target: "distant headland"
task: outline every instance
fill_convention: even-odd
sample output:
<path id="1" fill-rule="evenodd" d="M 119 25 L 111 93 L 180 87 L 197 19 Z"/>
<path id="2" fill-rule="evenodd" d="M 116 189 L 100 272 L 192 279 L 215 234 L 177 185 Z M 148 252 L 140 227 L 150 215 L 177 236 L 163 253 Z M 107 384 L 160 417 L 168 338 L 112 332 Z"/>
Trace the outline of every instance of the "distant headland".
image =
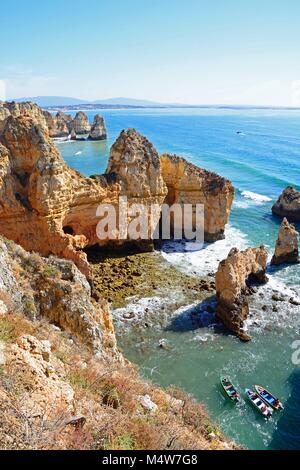
<path id="1" fill-rule="evenodd" d="M 164 103 L 147 100 L 121 97 L 117 98 L 104 99 L 100 99 L 92 101 L 70 97 L 58 96 L 35 96 L 33 97 L 26 97 L 11 99 L 10 100 L 18 103 L 25 102 L 31 102 L 35 103 L 39 106 L 50 111 L 69 110 L 69 111 L 107 109 L 141 109 L 145 108 L 168 109 L 176 108 L 217 109 L 228 109 L 237 110 L 241 109 L 276 110 L 300 110 L 300 107 L 294 107 L 254 105 L 240 104 L 242 105 L 220 104 L 194 104 L 196 105 L 181 103 Z"/>

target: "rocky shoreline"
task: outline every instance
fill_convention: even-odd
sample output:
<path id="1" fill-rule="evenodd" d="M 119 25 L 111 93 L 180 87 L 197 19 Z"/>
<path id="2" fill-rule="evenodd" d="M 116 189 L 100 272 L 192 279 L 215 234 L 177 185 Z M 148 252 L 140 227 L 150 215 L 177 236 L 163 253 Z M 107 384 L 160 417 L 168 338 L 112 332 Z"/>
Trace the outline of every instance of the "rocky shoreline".
<path id="1" fill-rule="evenodd" d="M 187 275 L 181 272 L 164 260 L 160 253 L 156 251 L 148 253 L 138 253 L 127 251 L 116 255 L 115 251 L 106 251 L 91 249 L 88 253 L 88 259 L 92 267 L 94 283 L 93 281 L 94 292 L 102 295 L 107 301 L 111 303 L 113 308 L 124 307 L 127 303 L 129 297 L 136 296 L 140 298 L 166 294 L 172 292 L 181 292 L 187 301 L 191 301 L 197 299 L 201 300 L 213 292 L 215 288 L 215 283 L 213 277 L 204 277 L 200 279 L 198 276 Z"/>

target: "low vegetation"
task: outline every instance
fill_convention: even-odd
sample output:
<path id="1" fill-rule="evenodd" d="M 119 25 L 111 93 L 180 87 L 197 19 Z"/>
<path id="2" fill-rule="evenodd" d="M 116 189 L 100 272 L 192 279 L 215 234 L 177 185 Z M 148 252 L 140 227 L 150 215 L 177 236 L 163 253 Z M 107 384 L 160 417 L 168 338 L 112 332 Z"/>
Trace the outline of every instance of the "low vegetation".
<path id="1" fill-rule="evenodd" d="M 0 440 L 2 449 L 90 449 L 97 450 L 206 449 L 233 448 L 232 443 L 226 442 L 217 429 L 212 425 L 204 408 L 190 396 L 175 388 L 165 391 L 141 379 L 136 368 L 132 365 L 96 360 L 87 349 L 77 343 L 66 333 L 44 321 L 32 322 L 19 315 L 8 314 L 0 316 L 0 342 L 5 348 L 5 358 L 2 362 L 0 370 Z M 58 404 L 49 390 L 49 398 L 46 394 L 47 408 L 44 413 L 36 413 L 36 372 L 31 373 L 30 367 L 22 367 L 16 357 L 15 346 L 26 335 L 34 335 L 37 339 L 51 341 L 51 361 L 49 365 L 66 386 L 70 386 L 74 393 L 72 411 Z M 154 413 L 142 406 L 140 398 L 146 395 L 158 406 Z M 65 424 L 74 416 L 85 417 L 84 426 L 74 426 Z M 39 398 L 44 394 L 43 389 L 39 388 Z"/>

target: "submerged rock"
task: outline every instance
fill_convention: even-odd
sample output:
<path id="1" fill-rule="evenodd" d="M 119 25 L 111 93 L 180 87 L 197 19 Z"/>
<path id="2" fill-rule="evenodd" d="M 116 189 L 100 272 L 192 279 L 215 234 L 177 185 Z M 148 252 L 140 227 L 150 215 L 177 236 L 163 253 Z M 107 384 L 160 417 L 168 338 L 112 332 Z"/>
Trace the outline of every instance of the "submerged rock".
<path id="1" fill-rule="evenodd" d="M 89 135 L 89 140 L 99 141 L 108 139 L 107 138 L 107 133 L 104 118 L 98 114 L 97 114 L 94 119 L 93 125 L 92 125 L 90 134 Z"/>
<path id="2" fill-rule="evenodd" d="M 243 330 L 244 322 L 248 318 L 249 308 L 247 297 L 249 292 L 248 283 L 253 281 L 263 284 L 267 282 L 266 270 L 268 254 L 266 248 L 262 246 L 257 248 L 250 248 L 245 251 L 241 252 L 237 249 L 232 249 L 226 260 L 222 261 L 219 266 L 216 276 L 216 287 L 218 303 L 217 308 L 217 316 L 222 320 L 226 327 L 236 334 L 241 340 L 248 341 L 252 338 Z"/>
<path id="3" fill-rule="evenodd" d="M 296 191 L 292 186 L 286 188 L 280 196 L 278 200 L 272 208 L 272 213 L 281 217 L 287 217 L 291 221 L 300 222 L 300 192 Z"/>
<path id="4" fill-rule="evenodd" d="M 286 218 L 284 218 L 279 233 L 277 241 L 276 246 L 275 252 L 271 262 L 272 265 L 278 265 L 286 263 L 299 263 L 300 261 L 298 243 L 299 245 L 299 235 L 294 226 L 290 224 Z"/>

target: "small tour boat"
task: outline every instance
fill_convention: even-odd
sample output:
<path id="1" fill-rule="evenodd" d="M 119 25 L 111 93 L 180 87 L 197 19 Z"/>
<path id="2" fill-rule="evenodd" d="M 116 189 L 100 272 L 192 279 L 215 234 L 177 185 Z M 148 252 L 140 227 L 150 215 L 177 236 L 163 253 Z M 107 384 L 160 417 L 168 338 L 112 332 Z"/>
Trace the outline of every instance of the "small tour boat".
<path id="1" fill-rule="evenodd" d="M 254 388 L 260 397 L 265 402 L 274 409 L 277 410 L 282 410 L 284 409 L 283 405 L 280 401 L 280 400 L 275 397 L 267 390 L 263 387 L 256 384 Z"/>
<path id="2" fill-rule="evenodd" d="M 250 389 L 246 389 L 245 393 L 255 408 L 266 418 L 271 418 L 273 414 L 273 410 L 261 399 L 259 395 L 252 390 Z"/>
<path id="3" fill-rule="evenodd" d="M 235 402 L 239 401 L 240 396 L 237 392 L 236 388 L 233 385 L 228 377 L 221 377 L 221 384 L 226 394 L 230 399 L 230 400 Z"/>

